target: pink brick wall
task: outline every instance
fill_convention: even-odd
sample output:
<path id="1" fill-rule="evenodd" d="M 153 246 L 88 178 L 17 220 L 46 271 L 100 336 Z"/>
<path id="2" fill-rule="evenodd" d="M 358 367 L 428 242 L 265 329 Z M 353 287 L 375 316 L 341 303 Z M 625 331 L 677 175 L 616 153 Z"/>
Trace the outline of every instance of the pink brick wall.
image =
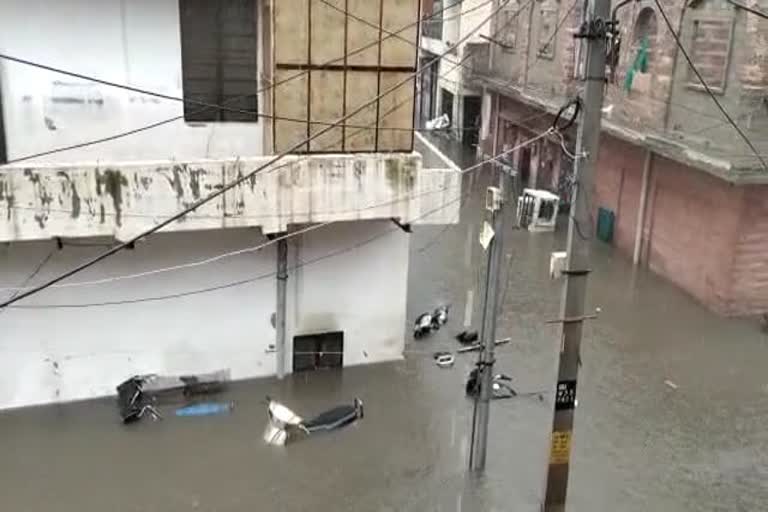
<path id="1" fill-rule="evenodd" d="M 658 157 L 653 160 L 652 191 L 649 195 L 649 237 L 646 253 L 646 262 L 651 269 L 683 288 L 716 311 L 727 314 L 731 284 L 730 272 L 738 230 L 743 190 L 704 173 L 662 158 Z"/>
<path id="2" fill-rule="evenodd" d="M 731 273 L 732 284 L 731 293 L 726 308 L 728 314 L 754 314 L 768 312 L 768 186 L 752 186 L 745 189 L 740 221 L 740 228 L 737 240 Z"/>
<path id="3" fill-rule="evenodd" d="M 604 134 L 601 137 L 601 143 L 595 180 L 595 200 L 592 201 L 596 215 L 597 207 L 606 207 L 615 213 L 614 244 L 623 252 L 631 256 L 633 249 L 644 157 L 644 150 Z"/>
<path id="4" fill-rule="evenodd" d="M 644 229 L 642 261 L 654 271 L 684 289 L 712 309 L 722 314 L 739 315 L 768 311 L 768 187 L 736 187 L 716 178 L 678 163 L 656 156 L 653 161 Z M 602 206 L 615 211 L 614 245 L 629 258 L 633 253 L 637 215 L 641 186 L 644 150 L 603 134 L 596 175 L 596 186 L 592 203 L 594 208 Z"/>

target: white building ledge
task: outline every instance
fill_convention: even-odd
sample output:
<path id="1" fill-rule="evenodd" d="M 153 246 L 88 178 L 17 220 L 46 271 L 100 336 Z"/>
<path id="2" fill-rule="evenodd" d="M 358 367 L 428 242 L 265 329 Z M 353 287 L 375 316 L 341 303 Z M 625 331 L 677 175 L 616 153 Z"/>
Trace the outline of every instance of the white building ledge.
<path id="1" fill-rule="evenodd" d="M 289 156 L 214 200 L 203 205 L 183 219 L 167 227 L 164 231 L 186 231 L 241 227 L 259 227 L 266 233 L 283 232 L 291 224 L 396 218 L 404 223 L 444 224 L 457 222 L 461 191 L 461 173 L 441 155 L 425 157 L 426 161 L 442 163 L 440 168 L 422 168 L 422 155 L 415 153 L 378 153 L 372 154 Z M 270 156 L 236 160 L 206 160 L 180 163 L 169 161 L 71 164 L 67 165 L 33 164 L 23 167 L 4 167 L 0 169 L 0 241 L 13 241 L 102 236 L 127 239 L 263 165 Z"/>

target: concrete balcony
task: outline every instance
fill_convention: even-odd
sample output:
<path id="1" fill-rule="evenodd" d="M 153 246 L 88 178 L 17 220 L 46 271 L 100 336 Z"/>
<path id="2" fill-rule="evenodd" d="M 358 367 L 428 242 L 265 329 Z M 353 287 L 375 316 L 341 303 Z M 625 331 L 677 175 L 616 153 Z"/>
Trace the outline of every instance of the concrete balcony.
<path id="1" fill-rule="evenodd" d="M 457 222 L 462 175 L 455 166 L 427 142 L 417 136 L 416 152 L 290 156 L 269 167 L 215 199 L 199 207 L 183 219 L 167 227 L 164 231 L 187 231 L 258 226 L 264 233 L 283 232 L 292 224 L 396 218 L 404 223 L 441 224 Z M 108 236 L 124 241 L 254 170 L 268 161 L 270 157 L 179 162 L 169 161 L 65 164 L 32 164 L 21 167 L 3 166 L 0 173 L 0 241 L 13 241 Z"/>

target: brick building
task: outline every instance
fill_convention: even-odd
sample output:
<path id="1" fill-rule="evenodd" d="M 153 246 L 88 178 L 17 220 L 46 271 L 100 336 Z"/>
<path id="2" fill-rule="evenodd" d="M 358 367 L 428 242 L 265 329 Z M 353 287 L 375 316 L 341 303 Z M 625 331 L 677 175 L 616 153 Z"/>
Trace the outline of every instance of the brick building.
<path id="1" fill-rule="evenodd" d="M 615 70 L 607 85 L 595 190 L 586 195 L 596 213 L 602 208 L 614 222 L 612 241 L 619 251 L 677 284 L 712 309 L 727 316 L 768 312 L 768 169 L 728 123 L 690 69 L 652 0 L 639 0 L 619 10 L 622 43 Z M 474 66 L 473 82 L 484 89 L 480 153 L 494 154 L 548 127 L 558 107 L 581 89 L 581 44 L 572 35 L 583 20 L 584 2 L 548 0 L 530 2 L 515 0 L 506 9 L 517 19 L 496 36 L 505 44 L 492 44 L 486 68 Z M 748 11 L 768 11 L 766 0 L 701 0 L 690 2 L 679 0 L 665 3 L 665 10 L 690 56 L 723 105 L 761 153 L 768 154 L 768 20 Z M 558 140 L 543 140 L 510 158 L 526 185 L 568 193 L 567 178 L 573 163 L 560 149 Z M 566 144 L 573 146 L 576 132 L 566 134 Z"/>

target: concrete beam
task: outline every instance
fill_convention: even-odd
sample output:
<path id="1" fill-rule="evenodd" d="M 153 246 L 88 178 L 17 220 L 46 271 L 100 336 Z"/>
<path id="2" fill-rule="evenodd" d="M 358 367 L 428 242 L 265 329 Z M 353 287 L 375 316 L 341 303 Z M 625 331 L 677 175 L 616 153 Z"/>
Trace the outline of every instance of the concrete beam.
<path id="1" fill-rule="evenodd" d="M 166 231 L 185 231 L 241 227 L 259 227 L 266 233 L 283 232 L 291 224 L 396 218 L 409 223 L 455 223 L 458 219 L 458 202 L 450 203 L 461 194 L 461 175 L 454 168 L 422 169 L 420 155 L 416 153 L 339 155 L 288 156 L 275 166 L 265 169 L 220 197 L 201 206 L 182 220 L 168 227 Z M 245 175 L 267 162 L 270 156 L 237 160 L 209 160 L 190 162 L 134 162 L 63 165 L 32 164 L 26 167 L 3 167 L 0 171 L 0 241 L 36 240 L 63 237 L 109 236 L 125 240 Z"/>

